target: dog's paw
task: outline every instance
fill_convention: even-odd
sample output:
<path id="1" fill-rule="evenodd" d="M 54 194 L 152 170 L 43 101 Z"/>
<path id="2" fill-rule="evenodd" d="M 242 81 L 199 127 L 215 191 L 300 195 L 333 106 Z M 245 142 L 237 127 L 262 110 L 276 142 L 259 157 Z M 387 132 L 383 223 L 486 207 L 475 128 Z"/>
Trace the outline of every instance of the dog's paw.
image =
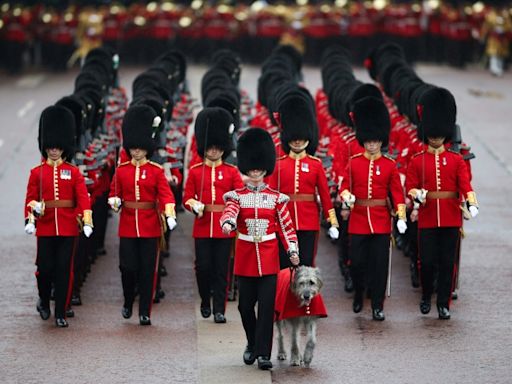
<path id="1" fill-rule="evenodd" d="M 287 357 L 286 352 L 279 352 L 277 356 L 278 361 L 279 360 L 283 360 L 282 361 L 287 359 Z"/>
<path id="2" fill-rule="evenodd" d="M 300 366 L 300 358 L 296 357 L 297 358 L 292 358 L 290 361 L 290 366 Z"/>

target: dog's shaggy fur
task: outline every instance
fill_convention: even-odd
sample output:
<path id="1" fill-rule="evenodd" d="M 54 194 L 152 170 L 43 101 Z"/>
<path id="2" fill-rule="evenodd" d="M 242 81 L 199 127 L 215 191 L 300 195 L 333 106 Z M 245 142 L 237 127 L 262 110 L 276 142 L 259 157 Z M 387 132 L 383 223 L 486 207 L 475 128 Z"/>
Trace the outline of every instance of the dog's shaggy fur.
<path id="1" fill-rule="evenodd" d="M 291 348 L 290 365 L 294 366 L 298 366 L 302 363 L 304 367 L 309 367 L 311 363 L 316 342 L 317 320 L 319 316 L 314 314 L 306 314 L 305 316 L 291 317 L 276 321 L 278 333 L 278 353 L 277 358 L 280 360 L 286 360 L 287 356 L 285 351 L 283 339 L 283 326 L 291 330 Z M 303 307 L 308 308 L 312 301 L 320 292 L 323 285 L 323 281 L 318 268 L 302 266 L 296 270 L 290 283 L 290 288 L 294 296 L 298 299 L 299 307 Z M 301 357 L 299 343 L 299 332 L 302 324 L 306 331 L 306 343 L 304 351 Z M 308 313 L 309 310 L 303 312 Z"/>

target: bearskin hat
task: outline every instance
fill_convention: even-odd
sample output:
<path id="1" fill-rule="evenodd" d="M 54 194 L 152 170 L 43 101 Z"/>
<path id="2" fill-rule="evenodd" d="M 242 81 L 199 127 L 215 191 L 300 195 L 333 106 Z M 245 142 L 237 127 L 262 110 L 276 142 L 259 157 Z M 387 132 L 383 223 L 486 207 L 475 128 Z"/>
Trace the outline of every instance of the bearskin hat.
<path id="1" fill-rule="evenodd" d="M 422 94 L 419 98 L 417 109 L 419 119 L 418 130 L 418 138 L 424 142 L 427 142 L 428 137 L 445 137 L 448 142 L 454 134 L 456 119 L 456 103 L 453 95 L 446 89 L 438 87 L 429 89 Z"/>
<path id="2" fill-rule="evenodd" d="M 238 139 L 237 150 L 238 168 L 242 173 L 247 175 L 248 171 L 253 170 L 265 170 L 268 177 L 273 172 L 276 161 L 276 155 L 275 146 L 270 134 L 263 129 L 259 128 L 250 128 Z"/>
<path id="3" fill-rule="evenodd" d="M 356 138 L 361 146 L 363 146 L 364 142 L 373 140 L 382 141 L 384 147 L 388 145 L 388 143 L 390 130 L 391 126 L 389 113 L 383 101 L 372 97 L 366 97 L 357 102 L 354 106 L 352 117 L 355 126 Z"/>
<path id="4" fill-rule="evenodd" d="M 75 117 L 70 110 L 62 106 L 50 106 L 43 110 L 39 122 L 39 127 L 38 142 L 40 151 L 44 158 L 47 158 L 46 149 L 57 148 L 64 150 L 62 157 L 70 161 L 74 155 L 76 138 Z"/>
<path id="5" fill-rule="evenodd" d="M 146 150 L 148 159 L 151 156 L 156 147 L 156 143 L 155 139 L 161 120 L 153 109 L 146 105 L 132 105 L 127 111 L 124 117 L 122 125 L 123 143 L 123 148 L 129 153 L 129 149 L 140 148 Z"/>
<path id="6" fill-rule="evenodd" d="M 232 115 L 224 109 L 219 107 L 211 107 L 209 108 L 204 108 L 197 116 L 195 122 L 195 134 L 197 146 L 197 152 L 200 157 L 203 157 L 207 149 L 213 146 L 216 146 L 224 151 L 223 158 L 225 158 L 229 155 L 232 148 L 231 143 L 231 133 L 234 128 Z"/>

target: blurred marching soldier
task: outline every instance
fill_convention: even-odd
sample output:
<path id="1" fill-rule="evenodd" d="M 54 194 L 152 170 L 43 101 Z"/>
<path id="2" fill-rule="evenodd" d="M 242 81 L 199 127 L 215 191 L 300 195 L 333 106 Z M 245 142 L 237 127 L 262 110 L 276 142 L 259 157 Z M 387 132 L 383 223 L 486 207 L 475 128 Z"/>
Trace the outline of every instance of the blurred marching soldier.
<path id="1" fill-rule="evenodd" d="M 159 241 L 166 228 L 160 213 L 165 213 L 166 223 L 171 231 L 176 225 L 175 200 L 164 174 L 162 166 L 147 160 L 155 150 L 154 130 L 160 123 L 160 119 L 150 106 L 137 105 L 129 108 L 124 118 L 122 127 L 123 137 L 123 148 L 131 155 L 131 160 L 120 164 L 112 181 L 108 201 L 113 210 L 117 212 L 122 207 L 119 225 L 120 246 L 119 251 L 120 267 L 124 297 L 122 316 L 127 319 L 131 317 L 135 293 L 135 287 L 138 286 L 139 298 L 139 325 L 150 325 L 151 306 L 158 272 Z"/>
<path id="2" fill-rule="evenodd" d="M 383 308 L 390 257 L 390 237 L 392 222 L 388 204 L 388 195 L 392 198 L 392 205 L 398 217 L 397 227 L 400 233 L 404 233 L 407 227 L 404 195 L 395 161 L 381 153 L 381 146 L 387 146 L 390 128 L 390 121 L 387 109 L 382 101 L 368 96 L 356 103 L 351 114 L 356 130 L 357 141 L 365 148 L 364 153 L 352 156 L 347 166 L 346 174 L 343 178 L 340 196 L 345 207 L 351 208 L 349 223 L 351 272 L 355 290 L 353 310 L 356 314 L 363 309 L 363 296 L 365 285 L 366 268 L 368 268 L 368 287 L 371 297 L 373 319 L 380 321 L 385 319 Z"/>
<path id="3" fill-rule="evenodd" d="M 417 106 L 419 119 L 418 137 L 428 145 L 427 149 L 415 155 L 409 163 L 406 181 L 406 189 L 408 194 L 415 203 L 414 209 L 411 214 L 411 221 L 418 220 L 420 269 L 422 289 L 422 297 L 419 310 L 424 314 L 430 313 L 433 290 L 434 272 L 437 266 L 438 275 L 437 292 L 437 306 L 439 319 L 450 319 L 449 307 L 454 283 L 453 279 L 456 255 L 460 246 L 460 235 L 462 223 L 461 196 L 465 198 L 467 207 L 462 210 L 468 218 L 478 215 L 478 204 L 470 182 L 468 172 L 462 156 L 445 147 L 444 142 L 453 136 L 456 122 L 456 104 L 453 96 L 448 90 L 441 88 L 433 88 L 421 95 Z"/>
<path id="4" fill-rule="evenodd" d="M 195 126 L 195 132 L 198 155 L 204 158 L 203 162 L 194 165 L 190 169 L 184 192 L 184 206 L 197 216 L 194 222 L 193 235 L 195 242 L 195 270 L 198 288 L 201 299 L 201 315 L 207 319 L 211 314 L 211 300 L 213 296 L 213 304 L 214 322 L 219 323 L 225 323 L 225 308 L 228 280 L 229 259 L 233 245 L 234 231 L 229 235 L 225 235 L 218 224 L 221 214 L 225 207 L 222 198 L 224 194 L 230 191 L 242 188 L 243 184 L 239 171 L 235 166 L 222 162 L 231 152 L 231 139 L 229 131 L 233 124 L 233 118 L 224 108 L 206 108 L 197 115 Z"/>
<path id="5" fill-rule="evenodd" d="M 32 18 L 29 10 L 20 8 L 20 6 L 15 6 L 12 11 L 1 20 L 3 24 L 3 32 L 0 28 L 0 38 L 4 39 L 3 49 L 2 60 L 5 60 L 7 71 L 12 74 L 20 72 L 23 68 L 23 55 L 27 48 L 30 37 L 29 32 L 29 26 L 32 20 Z"/>
<path id="6" fill-rule="evenodd" d="M 50 316 L 50 293 L 53 282 L 55 299 L 55 318 L 57 327 L 67 327 L 66 312 L 70 302 L 73 283 L 73 260 L 78 234 L 77 218 L 80 218 L 85 236 L 89 237 L 93 233 L 92 215 L 89 198 L 83 177 L 77 167 L 67 162 L 73 157 L 75 138 L 75 122 L 73 114 L 66 108 L 59 106 L 50 106 L 43 111 L 39 123 L 39 148 L 45 160 L 31 171 L 26 193 L 25 212 L 26 223 L 25 231 L 28 235 L 36 232 L 37 244 L 36 274 L 39 293 L 37 309 L 42 319 L 47 320 Z"/>
<path id="7" fill-rule="evenodd" d="M 271 189 L 263 182 L 263 178 L 274 171 L 276 157 L 274 144 L 270 135 L 261 128 L 251 128 L 241 136 L 238 142 L 237 152 L 238 166 L 241 172 L 249 178 L 244 188 L 225 193 L 224 198 L 226 205 L 220 220 L 223 232 L 227 235 L 237 229 L 238 235 L 236 242 L 234 273 L 238 276 L 239 298 L 239 310 L 247 339 L 247 345 L 243 355 L 244 364 L 251 365 L 258 358 L 258 368 L 265 370 L 272 368 L 270 359 L 272 346 L 274 307 L 277 279 L 279 269 L 279 248 L 276 233 L 280 238 L 294 266 L 299 264 L 297 238 L 287 206 L 289 198 L 285 195 Z M 258 303 L 257 318 L 255 311 L 256 302 Z"/>
<path id="8" fill-rule="evenodd" d="M 301 255 L 301 265 L 314 266 L 320 225 L 319 220 L 319 207 L 317 201 L 317 193 L 320 199 L 324 218 L 330 223 L 329 236 L 334 239 L 339 238 L 338 223 L 331 199 L 324 169 L 320 159 L 309 154 L 315 152 L 318 142 L 318 129 L 311 96 L 301 92 L 291 90 L 280 102 L 277 120 L 282 129 L 281 134 L 281 144 L 286 155 L 278 159 L 276 169 L 268 181 L 270 187 L 289 196 L 291 220 L 297 233 Z M 289 267 L 289 261 L 285 251 L 281 248 L 280 257 L 280 265 L 281 269 Z"/>
<path id="9" fill-rule="evenodd" d="M 503 74 L 505 62 L 509 55 L 510 51 L 510 41 L 512 30 L 512 19 L 505 8 L 502 12 L 500 12 L 493 10 L 487 15 L 482 29 L 482 37 L 486 42 L 485 53 L 489 59 L 489 71 L 495 76 L 502 76 Z"/>

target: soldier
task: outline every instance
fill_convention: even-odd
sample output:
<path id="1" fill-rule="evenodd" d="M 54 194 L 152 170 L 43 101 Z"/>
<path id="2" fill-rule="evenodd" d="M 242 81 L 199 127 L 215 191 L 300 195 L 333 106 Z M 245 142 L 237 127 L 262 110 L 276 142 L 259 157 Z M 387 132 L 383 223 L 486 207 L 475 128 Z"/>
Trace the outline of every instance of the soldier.
<path id="1" fill-rule="evenodd" d="M 120 164 L 112 181 L 108 201 L 115 213 L 122 207 L 119 225 L 120 244 L 119 249 L 120 266 L 124 297 L 122 316 L 126 319 L 131 318 L 135 292 L 135 287 L 138 286 L 139 298 L 139 325 L 151 325 L 151 304 L 155 290 L 159 251 L 159 240 L 165 231 L 165 224 L 160 221 L 160 213 L 164 213 L 168 227 L 172 230 L 176 225 L 175 200 L 165 177 L 163 167 L 148 160 L 155 148 L 154 131 L 161 121 L 152 108 L 142 105 L 129 107 L 124 118 L 122 128 L 124 150 L 131 155 L 131 160 Z"/>
<path id="2" fill-rule="evenodd" d="M 198 156 L 205 158 L 202 162 L 191 167 L 187 180 L 183 197 L 185 208 L 193 212 L 197 216 L 194 222 L 193 235 L 195 242 L 195 270 L 199 294 L 201 298 L 201 315 L 207 319 L 211 314 L 211 300 L 213 296 L 214 323 L 225 323 L 225 308 L 228 280 L 229 260 L 233 244 L 234 232 L 229 235 L 225 235 L 218 224 L 224 205 L 222 198 L 226 192 L 242 188 L 243 184 L 239 171 L 235 166 L 222 162 L 231 152 L 231 139 L 229 131 L 233 124 L 233 119 L 229 112 L 221 108 L 206 108 L 198 114 L 195 124 L 195 132 Z"/>
<path id="3" fill-rule="evenodd" d="M 317 203 L 317 193 L 320 198 L 324 218 L 330 223 L 329 236 L 334 239 L 339 238 L 338 223 L 330 196 L 325 173 L 321 160 L 309 154 L 315 152 L 318 141 L 318 129 L 312 99 L 300 91 L 292 91 L 280 101 L 278 121 L 282 129 L 281 134 L 281 144 L 287 155 L 280 157 L 276 165 L 276 170 L 268 180 L 269 186 L 289 196 L 291 204 L 290 215 L 296 231 L 301 252 L 301 264 L 314 267 L 319 229 L 319 207 Z M 281 269 L 288 267 L 289 263 L 286 253 L 283 249 L 280 253 L 280 263 Z"/>
<path id="4" fill-rule="evenodd" d="M 386 284 L 388 278 L 390 237 L 392 224 L 387 198 L 391 194 L 392 204 L 398 216 L 397 227 L 400 233 L 404 233 L 407 227 L 406 220 L 405 200 L 395 161 L 381 154 L 381 146 L 387 146 L 390 128 L 390 121 L 387 109 L 382 101 L 371 97 L 366 97 L 356 103 L 351 114 L 356 130 L 357 141 L 365 148 L 364 153 L 352 156 L 347 166 L 346 174 L 343 178 L 340 196 L 345 207 L 351 208 L 349 223 L 351 271 L 355 292 L 353 303 L 353 310 L 356 314 L 363 309 L 363 296 L 365 284 L 365 268 L 368 268 L 369 287 L 371 298 L 373 320 L 381 321 L 385 319 L 383 308 Z"/>
<path id="5" fill-rule="evenodd" d="M 49 305 L 51 288 L 53 282 L 55 299 L 55 318 L 57 327 L 67 327 L 66 310 L 71 300 L 73 261 L 78 234 L 77 215 L 83 225 L 84 234 L 88 237 L 93 233 L 92 213 L 84 179 L 78 168 L 66 161 L 72 158 L 74 151 L 75 122 L 73 114 L 67 109 L 61 106 L 50 106 L 43 111 L 39 123 L 39 148 L 45 160 L 38 166 L 31 170 L 27 189 L 25 205 L 25 233 L 33 235 L 36 231 L 37 243 L 36 275 L 39 293 L 37 309 L 42 319 L 47 320 L 51 314 Z"/>
<path id="6" fill-rule="evenodd" d="M 248 177 L 248 182 L 243 188 L 225 193 L 224 198 L 226 205 L 220 220 L 223 232 L 227 235 L 237 228 L 238 234 L 236 244 L 234 273 L 238 276 L 239 292 L 239 309 L 247 340 L 247 345 L 243 355 L 244 364 L 252 365 L 257 357 L 259 369 L 266 370 L 273 368 L 270 360 L 272 344 L 274 308 L 279 260 L 278 234 L 290 257 L 290 261 L 294 266 L 299 264 L 296 234 L 292 224 L 287 206 L 289 200 L 287 196 L 271 189 L 263 182 L 263 178 L 273 172 L 275 165 L 275 149 L 271 136 L 261 128 L 250 128 L 239 140 L 237 150 L 238 166 L 241 172 Z M 255 303 L 258 303 L 257 318 L 255 312 Z"/>
<path id="7" fill-rule="evenodd" d="M 407 194 L 416 202 L 411 215 L 411 221 L 418 220 L 420 268 L 422 291 L 420 310 L 423 314 L 429 314 L 431 307 L 431 296 L 433 292 L 434 269 L 438 269 L 437 301 L 439 319 L 450 319 L 449 308 L 453 286 L 454 266 L 460 239 L 462 220 L 460 195 L 466 199 L 468 217 L 475 217 L 478 213 L 478 206 L 475 194 L 471 186 L 466 166 L 461 155 L 445 148 L 444 141 L 450 139 L 454 132 L 456 119 L 456 104 L 453 96 L 448 90 L 441 88 L 432 88 L 420 96 L 417 110 L 419 118 L 418 137 L 428 145 L 427 149 L 415 155 L 409 163 L 406 181 Z"/>

